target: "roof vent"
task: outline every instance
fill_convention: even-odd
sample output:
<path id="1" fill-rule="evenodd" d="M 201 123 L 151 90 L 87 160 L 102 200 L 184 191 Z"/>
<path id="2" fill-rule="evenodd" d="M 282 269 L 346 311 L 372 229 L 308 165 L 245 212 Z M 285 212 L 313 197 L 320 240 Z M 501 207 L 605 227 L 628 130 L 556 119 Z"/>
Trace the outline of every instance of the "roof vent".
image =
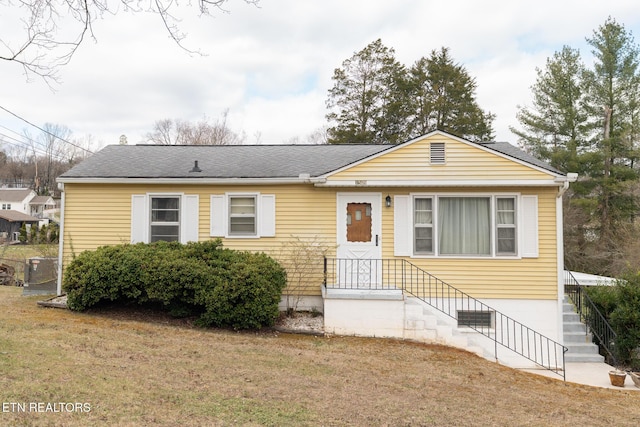
<path id="1" fill-rule="evenodd" d="M 192 169 L 188 172 L 202 172 L 198 165 L 198 160 L 194 161 L 194 165 Z"/>
<path id="2" fill-rule="evenodd" d="M 441 142 L 432 142 L 430 145 L 430 164 L 445 164 L 446 160 L 445 151 L 445 143 Z"/>

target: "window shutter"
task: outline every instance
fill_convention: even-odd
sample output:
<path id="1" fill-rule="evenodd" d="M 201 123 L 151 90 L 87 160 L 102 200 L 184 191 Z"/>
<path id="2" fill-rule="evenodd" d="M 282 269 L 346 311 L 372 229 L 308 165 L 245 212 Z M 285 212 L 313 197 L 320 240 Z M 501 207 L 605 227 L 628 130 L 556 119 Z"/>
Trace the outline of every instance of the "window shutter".
<path id="1" fill-rule="evenodd" d="M 276 232 L 275 227 L 275 195 L 260 195 L 260 204 L 258 210 L 258 233 L 259 237 L 274 237 Z"/>
<path id="2" fill-rule="evenodd" d="M 411 229 L 413 221 L 411 219 L 411 200 L 410 196 L 394 196 L 394 256 L 410 256 L 411 252 L 412 244 L 411 240 L 412 236 Z"/>
<path id="3" fill-rule="evenodd" d="M 225 195 L 211 195 L 210 222 L 210 235 L 216 237 L 223 237 L 226 235 L 227 215 L 226 210 Z"/>
<path id="4" fill-rule="evenodd" d="M 531 258 L 536 258 L 539 256 L 538 249 L 538 199 L 535 195 L 532 196 L 521 196 L 521 207 L 522 217 L 521 232 L 522 240 L 521 244 L 522 252 L 522 257 Z"/>
<path id="5" fill-rule="evenodd" d="M 197 242 L 199 239 L 199 195 L 183 195 L 182 222 L 181 226 L 182 230 L 182 243 L 193 242 Z"/>
<path id="6" fill-rule="evenodd" d="M 147 195 L 132 195 L 131 204 L 131 243 L 141 243 L 139 242 L 147 243 L 148 241 L 149 218 L 147 202 Z"/>

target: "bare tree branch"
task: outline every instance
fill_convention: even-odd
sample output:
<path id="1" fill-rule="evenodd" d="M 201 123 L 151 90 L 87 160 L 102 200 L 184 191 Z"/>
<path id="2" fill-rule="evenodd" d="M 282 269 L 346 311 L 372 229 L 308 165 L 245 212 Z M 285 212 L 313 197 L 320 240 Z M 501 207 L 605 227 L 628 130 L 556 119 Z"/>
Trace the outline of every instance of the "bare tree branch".
<path id="1" fill-rule="evenodd" d="M 23 36 L 19 39 L 3 39 L 0 33 L 0 60 L 20 64 L 28 81 L 33 76 L 41 77 L 51 88 L 53 84 L 59 83 L 58 70 L 69 62 L 88 36 L 96 40 L 92 23 L 106 14 L 115 15 L 124 12 L 157 14 L 170 37 L 180 48 L 191 54 L 203 54 L 199 51 L 187 48 L 184 44 L 187 33 L 180 28 L 181 18 L 175 14 L 181 5 L 178 0 L 121 0 L 115 3 L 108 0 L 17 0 L 0 0 L 0 7 L 22 15 L 19 20 Z M 224 13 L 229 13 L 223 6 L 230 0 L 198 0 L 197 6 L 200 14 L 204 16 L 211 16 L 210 7 Z M 62 36 L 60 29 L 70 29 L 70 22 L 75 24 L 71 36 Z M 257 6 L 259 0 L 242 0 L 246 3 Z"/>

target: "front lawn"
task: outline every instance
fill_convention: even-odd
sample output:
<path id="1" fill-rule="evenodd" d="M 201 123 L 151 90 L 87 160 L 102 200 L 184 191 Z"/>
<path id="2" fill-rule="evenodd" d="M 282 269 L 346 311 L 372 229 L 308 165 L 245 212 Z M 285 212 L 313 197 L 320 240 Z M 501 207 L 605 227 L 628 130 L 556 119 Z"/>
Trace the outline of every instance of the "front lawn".
<path id="1" fill-rule="evenodd" d="M 216 425 L 319 426 L 435 425 L 439 426 L 552 425 L 640 425 L 640 392 L 592 388 L 517 371 L 490 362 L 463 351 L 442 346 L 418 344 L 393 340 L 279 334 L 273 331 L 249 332 L 197 328 L 187 319 L 173 319 L 157 313 L 120 309 L 94 309 L 84 313 L 36 306 L 37 297 L 22 297 L 20 288 L 0 287 L 0 388 L 2 392 L 1 425 L 56 426 L 193 426 Z"/>

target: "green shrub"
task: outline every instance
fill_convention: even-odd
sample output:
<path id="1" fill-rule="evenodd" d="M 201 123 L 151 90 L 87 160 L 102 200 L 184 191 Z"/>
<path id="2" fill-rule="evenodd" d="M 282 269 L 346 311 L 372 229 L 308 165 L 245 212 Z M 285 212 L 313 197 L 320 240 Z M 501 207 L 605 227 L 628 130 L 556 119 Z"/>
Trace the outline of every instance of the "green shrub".
<path id="1" fill-rule="evenodd" d="M 218 281 L 211 292 L 199 293 L 197 297 L 197 302 L 205 306 L 205 311 L 197 322 L 204 326 L 220 326 L 229 325 L 237 329 L 258 328 L 263 325 L 272 326 L 278 315 L 278 305 L 282 291 L 286 283 L 285 271 L 280 267 L 278 263 L 264 254 L 258 254 L 246 252 L 236 252 L 238 259 L 231 262 L 225 271 L 218 271 L 217 277 Z"/>
<path id="2" fill-rule="evenodd" d="M 615 286 L 603 286 L 587 287 L 588 294 L 598 309 L 609 322 L 616 334 L 615 344 L 615 351 L 619 364 L 635 370 L 640 369 L 640 358 L 637 351 L 640 346 L 640 272 L 628 272 L 617 281 Z"/>
<path id="3" fill-rule="evenodd" d="M 638 356 L 637 351 L 640 346 L 640 273 L 626 273 L 623 277 L 617 284 L 619 298 L 617 305 L 610 315 L 611 324 L 617 334 L 616 343 L 616 349 L 620 359 L 633 369 L 640 369 L 640 359 Z"/>
<path id="4" fill-rule="evenodd" d="M 585 286 L 584 289 L 596 307 L 605 318 L 609 319 L 610 315 L 617 306 L 619 297 L 618 294 L 618 288 L 615 286 L 606 286 Z"/>
<path id="5" fill-rule="evenodd" d="M 171 242 L 100 247 L 95 251 L 85 251 L 75 258 L 65 270 L 63 288 L 67 293 L 68 305 L 71 309 L 81 311 L 106 301 L 159 305 L 175 316 L 199 315 L 198 324 L 205 326 L 229 326 L 237 329 L 256 328 L 273 325 L 278 315 L 278 304 L 286 282 L 286 272 L 276 261 L 264 254 L 222 249 L 220 240 L 182 245 Z"/>

